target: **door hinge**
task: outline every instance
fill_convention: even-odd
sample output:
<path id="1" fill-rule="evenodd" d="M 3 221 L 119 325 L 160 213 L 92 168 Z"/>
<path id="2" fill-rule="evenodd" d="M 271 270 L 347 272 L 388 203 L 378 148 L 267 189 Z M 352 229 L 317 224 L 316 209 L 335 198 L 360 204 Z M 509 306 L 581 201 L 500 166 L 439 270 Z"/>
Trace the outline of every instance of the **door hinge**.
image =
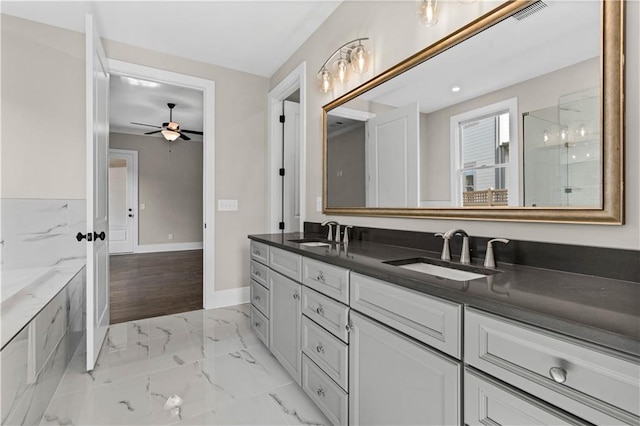
<path id="1" fill-rule="evenodd" d="M 281 176 L 285 176 L 285 168 L 280 168 L 279 171 L 279 175 Z"/>
<path id="2" fill-rule="evenodd" d="M 281 123 L 285 123 L 285 115 L 280 115 L 279 118 L 279 122 Z"/>
<path id="3" fill-rule="evenodd" d="M 279 222 L 279 228 L 280 230 L 284 230 L 285 228 L 285 222 Z"/>
<path id="4" fill-rule="evenodd" d="M 206 229 L 207 228 L 207 224 L 205 222 L 204 224 L 204 228 Z"/>

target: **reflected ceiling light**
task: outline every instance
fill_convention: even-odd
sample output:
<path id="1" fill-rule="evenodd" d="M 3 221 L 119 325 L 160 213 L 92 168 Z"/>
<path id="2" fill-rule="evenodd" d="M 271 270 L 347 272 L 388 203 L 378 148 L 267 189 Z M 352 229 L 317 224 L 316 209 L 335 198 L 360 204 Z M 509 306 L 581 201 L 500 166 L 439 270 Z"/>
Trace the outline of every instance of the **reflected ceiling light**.
<path id="1" fill-rule="evenodd" d="M 351 71 L 358 73 L 363 73 L 367 71 L 369 66 L 371 56 L 370 52 L 362 42 L 368 40 L 368 38 L 359 38 L 346 43 L 341 46 L 329 56 L 318 72 L 317 77 L 317 82 L 319 90 L 323 93 L 328 93 L 333 87 L 334 80 L 342 85 L 348 81 Z M 329 71 L 329 62 L 337 56 L 339 57 L 331 66 Z"/>
<path id="2" fill-rule="evenodd" d="M 134 86 L 138 86 L 152 88 L 158 87 L 160 84 L 156 82 L 151 81 L 143 80 L 136 78 L 125 76 L 121 76 L 122 81 Z"/>
<path id="3" fill-rule="evenodd" d="M 455 93 L 459 92 L 462 89 L 458 86 L 455 86 L 451 88 L 451 91 Z"/>
<path id="4" fill-rule="evenodd" d="M 438 22 L 438 15 L 437 0 L 416 0 L 416 12 L 420 25 L 426 27 L 430 27 L 434 25 Z"/>
<path id="5" fill-rule="evenodd" d="M 161 132 L 165 139 L 171 142 L 176 140 L 180 135 L 181 134 L 177 132 L 172 130 L 167 129 L 163 129 Z"/>

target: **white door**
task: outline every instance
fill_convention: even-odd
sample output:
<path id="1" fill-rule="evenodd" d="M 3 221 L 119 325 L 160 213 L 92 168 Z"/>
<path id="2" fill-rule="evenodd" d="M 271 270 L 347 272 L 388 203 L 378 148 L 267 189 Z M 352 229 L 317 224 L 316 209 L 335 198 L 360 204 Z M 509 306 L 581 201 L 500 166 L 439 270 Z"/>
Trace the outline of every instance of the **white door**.
<path id="1" fill-rule="evenodd" d="M 108 109 L 109 75 L 106 58 L 92 16 L 86 14 L 86 116 L 87 186 L 87 264 L 86 268 L 87 280 L 86 294 L 87 344 L 87 370 L 93 369 L 108 329 L 109 321 L 109 293 L 108 288 L 109 262 L 108 243 L 105 236 L 108 231 L 108 140 L 109 132 Z"/>
<path id="2" fill-rule="evenodd" d="M 365 145 L 366 167 L 366 207 L 396 208 L 403 207 L 419 207 L 419 111 L 417 102 L 379 115 L 367 120 L 367 137 Z"/>
<path id="3" fill-rule="evenodd" d="M 285 117 L 283 145 L 284 145 L 284 166 L 285 170 L 284 183 L 284 212 L 285 232 L 300 231 L 300 145 L 299 141 L 300 129 L 300 107 L 299 103 L 284 101 L 284 113 Z"/>
<path id="4" fill-rule="evenodd" d="M 438 354 L 437 352 L 388 328 L 357 314 L 352 310 L 350 314 L 352 329 L 350 336 L 349 359 L 349 424 L 356 425 L 461 425 L 460 411 L 461 401 L 461 367 L 458 362 Z"/>
<path id="5" fill-rule="evenodd" d="M 133 253 L 135 244 L 137 216 L 137 151 L 110 149 L 109 154 L 108 184 L 109 214 L 109 254 Z"/>

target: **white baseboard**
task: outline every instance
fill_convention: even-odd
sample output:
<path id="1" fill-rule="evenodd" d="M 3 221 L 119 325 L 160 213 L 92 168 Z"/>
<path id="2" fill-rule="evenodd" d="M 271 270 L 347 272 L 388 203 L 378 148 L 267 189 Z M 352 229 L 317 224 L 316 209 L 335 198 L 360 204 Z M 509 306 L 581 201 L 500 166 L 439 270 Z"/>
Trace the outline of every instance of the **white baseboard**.
<path id="1" fill-rule="evenodd" d="M 211 309 L 223 307 L 232 306 L 249 302 L 250 298 L 250 293 L 249 286 L 244 287 L 225 290 L 215 291 L 213 295 L 213 299 L 209 305 L 204 308 L 206 309 Z"/>
<path id="2" fill-rule="evenodd" d="M 134 253 L 150 253 L 159 252 L 182 251 L 203 249 L 203 242 L 190 242 L 188 243 L 159 244 L 155 244 L 139 245 L 134 249 Z"/>

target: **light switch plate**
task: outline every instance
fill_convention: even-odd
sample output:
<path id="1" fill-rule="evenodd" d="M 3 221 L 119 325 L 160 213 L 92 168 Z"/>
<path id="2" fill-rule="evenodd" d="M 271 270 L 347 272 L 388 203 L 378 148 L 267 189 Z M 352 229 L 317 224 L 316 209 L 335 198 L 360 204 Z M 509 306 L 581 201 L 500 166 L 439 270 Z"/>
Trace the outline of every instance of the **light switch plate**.
<path id="1" fill-rule="evenodd" d="M 322 210 L 322 196 L 321 198 L 320 196 L 316 198 L 316 208 L 317 212 L 321 212 Z"/>
<path id="2" fill-rule="evenodd" d="M 237 211 L 238 209 L 238 200 L 228 199 L 219 199 L 218 202 L 218 211 Z"/>

